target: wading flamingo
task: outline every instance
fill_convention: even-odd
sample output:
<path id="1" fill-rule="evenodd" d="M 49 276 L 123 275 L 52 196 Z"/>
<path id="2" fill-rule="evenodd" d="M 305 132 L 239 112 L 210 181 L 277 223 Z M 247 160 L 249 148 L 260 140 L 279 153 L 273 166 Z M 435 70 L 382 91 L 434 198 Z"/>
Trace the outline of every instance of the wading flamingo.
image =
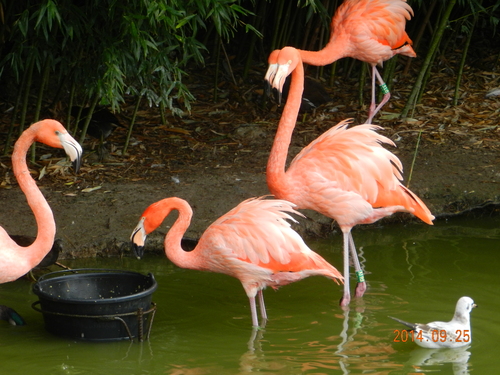
<path id="1" fill-rule="evenodd" d="M 160 226 L 164 219 L 175 209 L 180 214 L 166 236 L 164 244 L 166 256 L 175 264 L 182 268 L 222 273 L 239 279 L 249 299 L 253 326 L 258 327 L 255 297 L 258 293 L 262 320 L 268 320 L 262 291 L 266 286 L 277 288 L 313 275 L 323 275 L 336 281 L 344 279 L 339 271 L 307 246 L 298 233 L 293 230 L 287 220 L 295 221 L 291 214 L 303 215 L 294 210 L 294 204 L 283 200 L 256 198 L 246 200 L 218 219 L 205 230 L 194 250 L 187 252 L 181 248 L 181 239 L 191 223 L 192 210 L 187 201 L 174 197 L 161 200 L 151 205 L 145 210 L 131 236 L 136 256 L 139 260 L 143 255 L 146 236 Z"/>
<path id="2" fill-rule="evenodd" d="M 343 233 L 344 261 L 344 294 L 341 300 L 342 307 L 350 303 L 349 280 L 349 249 L 351 251 L 358 280 L 356 296 L 361 297 L 366 289 L 366 285 L 356 252 L 351 233 L 351 228 L 358 224 L 368 224 L 399 211 L 410 212 L 431 226 L 434 217 L 424 203 L 412 192 L 401 184 L 402 176 L 402 164 L 396 156 L 382 146 L 384 144 L 395 145 L 391 140 L 377 133 L 381 127 L 368 124 L 346 128 L 351 120 L 345 120 L 330 129 L 308 145 L 294 158 L 286 172 L 285 167 L 288 150 L 301 102 L 304 72 L 299 51 L 291 46 L 284 49 L 273 51 L 268 59 L 270 65 L 265 78 L 272 86 L 281 92 L 283 83 L 288 75 L 292 74 L 291 88 L 283 111 L 267 165 L 266 178 L 270 192 L 279 199 L 284 199 L 294 203 L 301 209 L 312 209 L 337 221 Z"/>
<path id="3" fill-rule="evenodd" d="M 37 141 L 56 148 L 63 148 L 73 163 L 74 169 L 78 171 L 81 161 L 82 149 L 78 142 L 71 137 L 66 130 L 57 120 L 42 120 L 32 125 L 24 131 L 15 144 L 12 156 L 12 163 L 14 174 L 22 191 L 23 191 L 36 219 L 38 230 L 36 240 L 29 246 L 24 247 L 17 244 L 1 226 L 0 229 L 0 283 L 12 281 L 26 274 L 41 261 L 52 248 L 56 231 L 55 220 L 51 209 L 30 173 L 26 161 L 26 154 L 31 145 Z"/>
<path id="4" fill-rule="evenodd" d="M 326 46 L 320 51 L 313 51 L 299 50 L 304 63 L 317 66 L 323 66 L 334 62 L 344 57 L 351 57 L 370 64 L 372 68 L 372 98 L 367 123 L 371 123 L 374 116 L 390 98 L 390 92 L 376 67 L 397 54 L 401 54 L 411 57 L 416 57 L 416 53 L 411 46 L 412 42 L 405 30 L 406 20 L 410 20 L 414 10 L 403 0 L 344 0 L 332 18 L 330 39 Z M 377 80 L 384 95 L 382 100 L 376 107 L 375 94 L 375 80 Z"/>

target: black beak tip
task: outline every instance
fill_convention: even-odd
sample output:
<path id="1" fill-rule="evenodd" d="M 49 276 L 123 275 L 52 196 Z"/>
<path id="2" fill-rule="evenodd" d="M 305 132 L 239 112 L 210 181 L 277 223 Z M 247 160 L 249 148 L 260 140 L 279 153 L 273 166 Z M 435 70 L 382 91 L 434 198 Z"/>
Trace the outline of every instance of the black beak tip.
<path id="1" fill-rule="evenodd" d="M 144 255 L 144 246 L 139 246 L 135 244 L 133 244 L 133 252 L 135 256 L 138 260 L 142 259 L 142 258 Z"/>
<path id="2" fill-rule="evenodd" d="M 281 105 L 282 101 L 282 93 L 279 89 L 278 91 L 278 105 Z"/>
<path id="3" fill-rule="evenodd" d="M 79 156 L 72 162 L 72 166 L 76 174 L 77 173 L 78 173 L 80 169 L 82 163 L 82 159 L 81 156 Z"/>
<path id="4" fill-rule="evenodd" d="M 265 95 L 268 97 L 270 97 L 271 93 L 271 83 L 269 81 L 265 80 Z"/>

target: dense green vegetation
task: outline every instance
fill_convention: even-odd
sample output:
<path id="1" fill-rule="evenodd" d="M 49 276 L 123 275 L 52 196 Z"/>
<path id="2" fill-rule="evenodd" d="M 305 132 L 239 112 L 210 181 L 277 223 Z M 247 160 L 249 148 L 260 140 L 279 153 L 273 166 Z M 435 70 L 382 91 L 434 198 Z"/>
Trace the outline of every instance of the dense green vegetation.
<path id="1" fill-rule="evenodd" d="M 328 39 L 331 17 L 341 0 L 162 0 L 40 0 L 0 0 L 0 83 L 2 87 L 1 99 L 12 106 L 12 126 L 5 144 L 4 153 L 8 153 L 12 137 L 23 131 L 28 122 L 37 121 L 43 107 L 52 107 L 63 101 L 68 112 L 74 104 L 96 107 L 99 103 L 117 111 L 126 98 L 132 98 L 138 106 L 143 101 L 178 114 L 190 110 L 190 102 L 195 99 L 183 83 L 186 70 L 194 64 L 203 64 L 205 57 L 210 55 L 219 65 L 229 54 L 235 57 L 230 63 L 244 66 L 244 77 L 255 61 L 263 62 L 272 49 L 288 45 L 314 50 L 322 48 Z M 498 40 L 497 26 L 500 9 L 500 1 L 464 0 L 410 1 L 416 15 L 408 25 L 407 29 L 423 62 L 402 116 L 407 115 L 420 99 L 436 58 L 450 50 L 460 50 L 463 57 L 456 69 L 457 75 L 455 104 L 458 102 L 460 79 L 472 40 Z M 362 63 L 344 59 L 328 67 L 318 69 L 316 74 L 331 82 L 336 74 L 357 74 L 363 80 Z M 389 82 L 390 75 L 409 72 L 411 60 L 402 67 L 395 58 L 385 65 L 385 79 Z M 499 55 L 492 66 L 498 68 Z"/>

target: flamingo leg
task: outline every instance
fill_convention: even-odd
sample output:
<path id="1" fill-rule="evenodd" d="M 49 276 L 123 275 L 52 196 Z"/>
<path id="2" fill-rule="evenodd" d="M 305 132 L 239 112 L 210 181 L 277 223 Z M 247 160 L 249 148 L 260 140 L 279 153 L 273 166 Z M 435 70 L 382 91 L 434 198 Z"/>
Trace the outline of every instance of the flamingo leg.
<path id="1" fill-rule="evenodd" d="M 267 314 L 264 301 L 263 292 L 262 290 L 259 290 L 258 293 L 260 310 L 262 319 L 267 321 Z"/>
<path id="2" fill-rule="evenodd" d="M 373 118 L 378 112 L 389 100 L 391 95 L 388 89 L 386 84 L 383 80 L 375 65 L 372 68 L 372 100 L 370 106 L 368 119 L 367 119 L 366 123 L 372 123 Z M 382 101 L 376 107 L 375 90 L 375 80 L 377 80 L 381 89 L 384 94 Z"/>
<path id="3" fill-rule="evenodd" d="M 343 232 L 343 244 L 344 266 L 344 291 L 343 296 L 340 301 L 340 306 L 344 307 L 349 305 L 351 298 L 350 294 L 349 275 L 349 241 L 350 229 L 349 232 Z"/>
<path id="4" fill-rule="evenodd" d="M 360 264 L 355 246 L 351 232 L 349 232 L 349 245 L 354 264 L 357 281 L 357 285 L 355 291 L 355 297 L 362 297 L 366 289 L 366 284 L 363 271 Z"/>
<path id="5" fill-rule="evenodd" d="M 259 326 L 258 323 L 257 312 L 256 307 L 255 296 L 251 296 L 253 297 L 249 297 L 249 300 L 252 318 L 252 323 L 253 327 L 257 327 Z"/>

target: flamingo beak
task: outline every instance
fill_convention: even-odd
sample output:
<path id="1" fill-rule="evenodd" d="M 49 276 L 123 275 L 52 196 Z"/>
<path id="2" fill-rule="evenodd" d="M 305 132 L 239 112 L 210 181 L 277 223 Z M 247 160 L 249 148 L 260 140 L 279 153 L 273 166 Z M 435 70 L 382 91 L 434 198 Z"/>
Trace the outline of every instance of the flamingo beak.
<path id="1" fill-rule="evenodd" d="M 286 79 L 289 74 L 289 69 L 291 64 L 292 63 L 288 62 L 285 64 L 279 65 L 276 71 L 273 82 L 273 87 L 277 89 L 280 93 L 281 94 L 282 93 L 284 84 Z"/>
<path id="2" fill-rule="evenodd" d="M 271 82 L 276 74 L 277 69 L 278 71 L 278 66 L 280 66 L 276 63 L 272 63 L 274 64 L 269 64 L 269 65 L 268 69 L 264 78 L 266 81 Z"/>
<path id="3" fill-rule="evenodd" d="M 266 88 L 266 92 L 269 93 L 270 88 L 275 88 L 278 92 L 278 103 L 281 104 L 282 98 L 283 87 L 286 79 L 289 73 L 290 62 L 281 65 L 277 63 L 273 64 L 270 64 L 265 76 L 265 79 L 268 84 Z"/>
<path id="4" fill-rule="evenodd" d="M 144 255 L 144 246 L 139 246 L 135 244 L 133 244 L 132 249 L 135 256 L 138 260 L 141 260 Z"/>
<path id="5" fill-rule="evenodd" d="M 144 255 L 144 247 L 147 236 L 144 229 L 144 216 L 138 224 L 132 233 L 130 240 L 132 241 L 132 249 L 135 256 L 139 261 Z"/>
<path id="6" fill-rule="evenodd" d="M 274 78 L 278 69 L 278 65 L 279 64 L 275 63 L 274 64 L 270 64 L 264 78 L 266 83 L 266 94 L 269 96 Z"/>
<path id="7" fill-rule="evenodd" d="M 72 137 L 67 133 L 58 133 L 59 137 L 64 150 L 72 162 L 75 173 L 78 173 L 82 162 L 82 157 L 83 151 L 79 143 Z"/>

